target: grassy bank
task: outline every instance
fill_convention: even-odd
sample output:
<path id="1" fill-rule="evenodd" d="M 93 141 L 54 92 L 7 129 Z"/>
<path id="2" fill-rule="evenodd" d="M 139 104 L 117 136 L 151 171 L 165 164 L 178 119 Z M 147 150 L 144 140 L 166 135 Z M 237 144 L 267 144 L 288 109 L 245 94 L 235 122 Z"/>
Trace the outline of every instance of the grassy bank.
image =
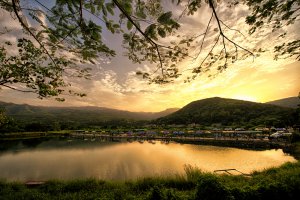
<path id="1" fill-rule="evenodd" d="M 199 170 L 187 166 L 185 175 L 178 175 L 167 178 L 155 177 L 157 178 L 144 178 L 133 181 L 121 182 L 115 182 L 92 179 L 65 181 L 49 181 L 42 185 L 34 187 L 28 187 L 24 184 L 15 182 L 10 182 L 0 181 L 0 199 L 94 199 L 153 199 L 157 200 L 162 199 L 192 199 L 237 199 L 241 200 L 254 199 L 270 199 L 274 200 L 279 199 L 297 199 L 300 195 L 300 162 L 295 163 L 288 163 L 278 168 L 274 168 L 261 172 L 254 172 L 251 177 L 239 176 L 219 175 L 203 173 Z"/>

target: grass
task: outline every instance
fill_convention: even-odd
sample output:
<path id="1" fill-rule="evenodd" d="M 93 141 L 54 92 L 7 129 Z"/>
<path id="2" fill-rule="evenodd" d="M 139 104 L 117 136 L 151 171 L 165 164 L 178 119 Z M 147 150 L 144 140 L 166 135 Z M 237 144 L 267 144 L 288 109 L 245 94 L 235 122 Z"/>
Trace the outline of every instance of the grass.
<path id="1" fill-rule="evenodd" d="M 220 175 L 202 172 L 198 169 L 187 166 L 185 175 L 175 175 L 171 177 L 162 177 L 144 178 L 136 180 L 119 182 L 106 181 L 94 179 L 76 180 L 65 181 L 61 180 L 51 180 L 42 185 L 34 187 L 26 187 L 26 185 L 18 182 L 12 182 L 0 181 L 0 199 L 77 199 L 132 199 L 167 200 L 186 199 L 190 200 L 197 199 L 237 199 L 241 200 L 260 199 L 283 199 L 287 200 L 292 199 L 297 199 L 300 195 L 300 161 L 293 163 L 288 163 L 278 168 L 273 168 L 260 172 L 254 172 L 251 177 L 240 176 Z"/>

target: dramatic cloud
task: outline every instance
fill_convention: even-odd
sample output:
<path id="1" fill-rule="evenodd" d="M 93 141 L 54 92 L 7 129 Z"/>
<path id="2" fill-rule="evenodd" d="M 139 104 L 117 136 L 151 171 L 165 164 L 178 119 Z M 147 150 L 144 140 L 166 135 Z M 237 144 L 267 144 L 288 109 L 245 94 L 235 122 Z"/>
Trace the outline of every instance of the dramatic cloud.
<path id="1" fill-rule="evenodd" d="M 200 61 L 205 57 L 218 33 L 213 32 L 206 36 L 207 41 L 204 45 L 203 51 L 197 60 L 188 59 L 180 63 L 179 69 L 186 72 L 172 84 L 162 85 L 149 84 L 138 76 L 136 75 L 136 71 L 152 72 L 155 68 L 147 62 L 140 65 L 132 64 L 126 57 L 122 56 L 121 42 L 121 38 L 117 36 L 105 36 L 104 40 L 111 43 L 118 54 L 117 57 L 111 60 L 99 58 L 96 65 L 86 64 L 85 67 L 93 67 L 91 80 L 79 80 L 74 78 L 66 77 L 67 81 L 71 82 L 73 90 L 85 92 L 88 96 L 82 98 L 71 96 L 66 96 L 66 102 L 60 103 L 50 99 L 38 100 L 34 94 L 22 93 L 3 88 L 0 92 L 0 100 L 9 102 L 33 104 L 35 105 L 76 106 L 96 106 L 113 108 L 134 111 L 159 111 L 173 107 L 181 107 L 195 100 L 216 96 L 231 98 L 237 98 L 262 102 L 296 95 L 300 90 L 300 62 L 297 62 L 293 59 L 289 59 L 274 61 L 273 47 L 283 41 L 277 39 L 280 31 L 273 33 L 267 29 L 250 36 L 247 33 L 249 28 L 245 23 L 245 17 L 249 11 L 246 6 L 241 6 L 229 9 L 226 6 L 222 5 L 217 8 L 220 18 L 229 28 L 224 29 L 225 34 L 243 47 L 252 50 L 261 48 L 265 51 L 253 60 L 251 56 L 244 60 L 231 64 L 227 70 L 213 78 L 208 78 L 208 74 L 203 74 L 195 80 L 190 83 L 184 83 L 185 78 L 191 74 L 186 70 L 199 65 Z M 193 16 L 181 19 L 182 28 L 180 31 L 180 35 L 189 34 L 197 35 L 204 32 L 211 15 L 211 11 L 207 6 L 203 6 L 200 11 Z M 0 20 L 1 28 L 5 27 L 9 30 L 14 30 L 14 34 L 1 35 L 1 42 L 7 40 L 13 42 L 21 35 L 19 24 L 3 11 L 0 11 Z M 292 39 L 299 38 L 299 22 L 288 28 L 289 34 L 286 39 Z M 179 8 L 174 6 L 168 7 L 175 12 L 175 16 L 179 16 L 181 12 Z M 178 40 L 173 36 L 162 41 L 166 43 L 172 40 Z M 216 23 L 214 20 L 211 25 L 210 30 L 215 28 Z M 199 48 L 191 49 L 197 55 Z M 244 50 L 239 49 L 239 54 Z M 198 45 L 201 41 L 201 38 L 199 38 Z M 222 46 L 215 49 L 220 50 Z"/>

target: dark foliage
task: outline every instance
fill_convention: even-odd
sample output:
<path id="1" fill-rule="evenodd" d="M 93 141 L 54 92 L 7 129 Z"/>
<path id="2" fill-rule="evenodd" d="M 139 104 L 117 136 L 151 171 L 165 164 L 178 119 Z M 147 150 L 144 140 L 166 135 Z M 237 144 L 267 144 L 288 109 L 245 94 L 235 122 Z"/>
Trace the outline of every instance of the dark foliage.
<path id="1" fill-rule="evenodd" d="M 210 125 L 214 123 L 221 123 L 224 125 L 250 125 L 254 126 L 257 125 L 274 126 L 283 127 L 293 123 L 291 114 L 293 113 L 294 109 L 287 108 L 271 105 L 231 99 L 227 99 L 215 97 L 192 102 L 176 112 L 169 115 L 165 117 L 160 118 L 155 122 L 162 124 L 185 124 L 196 123 L 204 125 Z"/>

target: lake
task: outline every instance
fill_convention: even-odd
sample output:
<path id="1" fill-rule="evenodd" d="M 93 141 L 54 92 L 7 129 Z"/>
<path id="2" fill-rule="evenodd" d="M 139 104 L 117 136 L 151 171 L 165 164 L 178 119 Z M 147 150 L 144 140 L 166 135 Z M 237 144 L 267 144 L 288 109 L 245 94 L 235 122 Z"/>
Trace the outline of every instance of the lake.
<path id="1" fill-rule="evenodd" d="M 160 176 L 166 176 L 174 174 L 184 174 L 184 165 L 190 165 L 193 167 L 197 167 L 204 171 L 212 172 L 215 170 L 234 168 L 245 173 L 249 173 L 255 170 L 258 171 L 275 166 L 279 166 L 287 162 L 294 162 L 297 160 L 291 156 L 284 153 L 281 149 L 275 150 L 267 150 L 259 151 L 225 147 L 170 143 L 166 144 L 159 141 L 145 142 L 118 142 L 110 141 L 70 139 L 59 139 L 58 138 L 44 140 L 40 139 L 19 141 L 6 141 L 0 143 L 0 179 L 6 179 L 10 181 L 19 180 L 17 181 L 60 179 L 95 178 L 109 180 L 123 180 L 134 179 L 139 177 Z"/>

